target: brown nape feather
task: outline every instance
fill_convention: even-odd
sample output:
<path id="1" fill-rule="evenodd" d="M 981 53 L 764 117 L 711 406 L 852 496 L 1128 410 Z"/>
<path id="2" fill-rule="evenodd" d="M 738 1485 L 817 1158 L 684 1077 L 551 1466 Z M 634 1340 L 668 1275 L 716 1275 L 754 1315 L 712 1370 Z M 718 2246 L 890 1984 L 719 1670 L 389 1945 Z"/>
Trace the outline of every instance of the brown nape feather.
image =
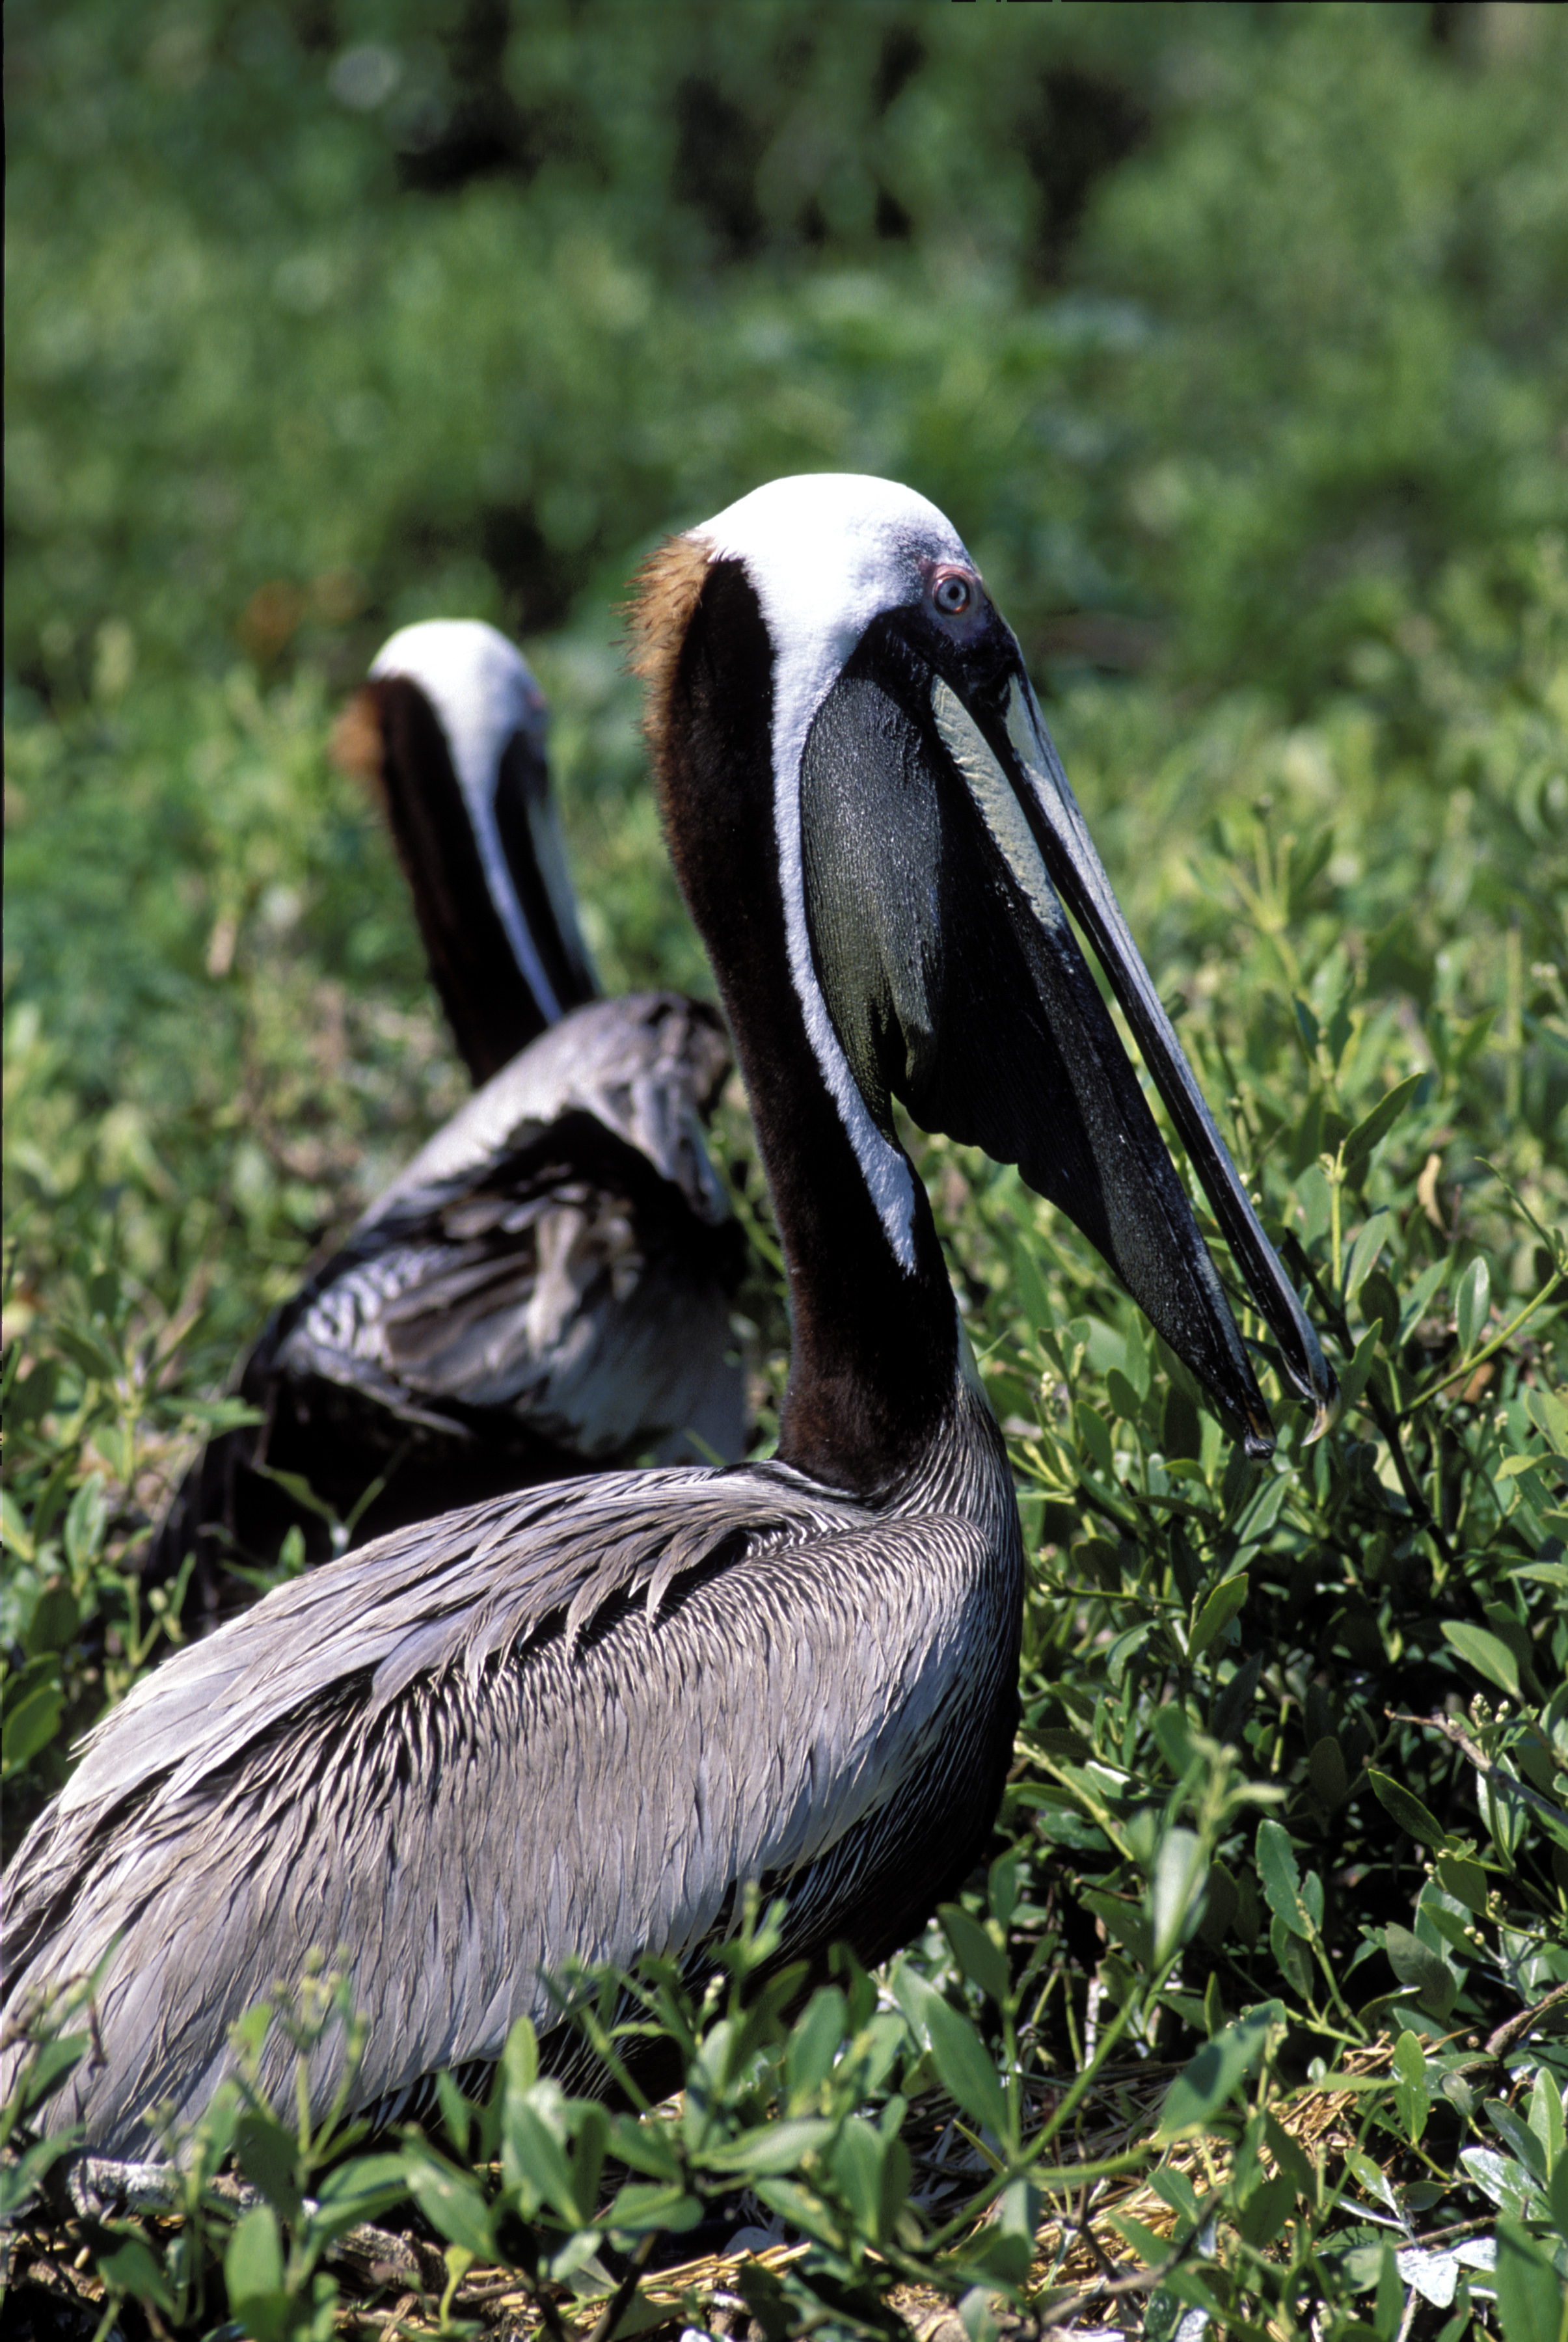
<path id="1" fill-rule="evenodd" d="M 646 684 L 643 728 L 656 776 L 663 776 L 672 695 L 680 652 L 711 564 L 711 550 L 697 537 L 683 534 L 668 539 L 649 556 L 637 574 L 632 596 L 625 607 L 631 668 Z"/>
<path id="2" fill-rule="evenodd" d="M 332 729 L 328 754 L 335 767 L 367 786 L 377 797 L 384 811 L 384 744 L 378 689 L 373 683 L 361 686 L 346 705 Z"/>

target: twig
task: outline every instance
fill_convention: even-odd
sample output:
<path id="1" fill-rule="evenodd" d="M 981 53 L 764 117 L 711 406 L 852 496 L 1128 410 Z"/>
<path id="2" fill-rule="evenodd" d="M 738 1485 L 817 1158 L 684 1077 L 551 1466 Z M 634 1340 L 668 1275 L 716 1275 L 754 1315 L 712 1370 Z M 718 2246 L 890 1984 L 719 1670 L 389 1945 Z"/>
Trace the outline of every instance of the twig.
<path id="1" fill-rule="evenodd" d="M 1453 1381 L 1474 1373 L 1479 1366 L 1489 1361 L 1503 1349 L 1564 1280 L 1562 1271 L 1555 1271 L 1542 1289 L 1505 1327 L 1481 1348 L 1472 1353 L 1413 1396 L 1403 1412 L 1410 1415 Z"/>
<path id="2" fill-rule="evenodd" d="M 1093 2232 L 1091 2212 L 1092 2198 L 1099 2189 L 1086 2182 L 1080 2192 L 1079 2208 L 1074 2226 L 1106 2279 L 1114 2282 L 1117 2275 L 1116 2269 L 1103 2250 Z"/>
<path id="3" fill-rule="evenodd" d="M 658 2240 L 658 2231 L 650 2228 L 645 2235 L 634 2251 L 624 2277 L 608 2301 L 590 2338 L 590 2342 L 611 2342 L 615 2328 L 634 2294 Z"/>
<path id="4" fill-rule="evenodd" d="M 1540 2020 L 1553 2008 L 1568 2001 L 1568 1981 L 1556 1987 L 1541 2000 L 1531 2007 L 1519 2013 L 1501 2026 L 1490 2036 L 1485 2045 L 1486 2055 L 1499 2062 L 1533 2030 Z"/>
<path id="5" fill-rule="evenodd" d="M 1155 2289 L 1170 2277 L 1186 2256 L 1186 2247 L 1181 2247 L 1161 2264 L 1122 2276 L 1099 2279 L 1067 2302 L 1055 2305 L 1050 2313 L 1052 2323 L 1060 2327 L 1068 2324 L 1098 2301 Z"/>
<path id="6" fill-rule="evenodd" d="M 1406 1722 L 1422 1728 L 1438 1730 L 1458 1748 L 1499 1794 L 1505 1793 L 1527 1803 L 1568 1828 L 1568 1812 L 1517 1777 L 1504 1772 L 1454 1719 L 1440 1716 L 1422 1716 L 1385 1709 L 1385 1718 L 1392 1722 Z"/>

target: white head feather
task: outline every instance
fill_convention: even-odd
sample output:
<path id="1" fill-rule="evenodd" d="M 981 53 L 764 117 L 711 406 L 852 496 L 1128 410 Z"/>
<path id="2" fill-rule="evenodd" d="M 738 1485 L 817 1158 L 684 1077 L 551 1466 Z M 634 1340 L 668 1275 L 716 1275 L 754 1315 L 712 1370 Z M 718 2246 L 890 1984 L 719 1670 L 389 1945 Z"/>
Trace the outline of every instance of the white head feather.
<path id="1" fill-rule="evenodd" d="M 562 1011 L 523 915 L 507 863 L 496 815 L 495 794 L 501 757 L 511 737 L 523 733 L 542 759 L 548 719 L 545 696 L 519 652 L 497 630 L 480 620 L 437 619 L 417 623 L 398 630 L 384 646 L 369 670 L 373 680 L 405 677 L 423 691 L 442 726 L 473 831 L 490 897 L 514 954 L 543 1013 L 553 1022 Z"/>
<path id="2" fill-rule="evenodd" d="M 775 814 L 791 973 L 811 1040 L 895 1253 L 906 1269 L 914 1269 L 912 1182 L 907 1160 L 875 1126 L 839 1043 L 811 958 L 806 916 L 801 839 L 800 778 L 806 739 L 821 705 L 871 621 L 887 610 L 919 601 L 931 564 L 974 565 L 952 525 L 932 504 L 910 489 L 871 475 L 823 474 L 786 478 L 761 486 L 689 534 L 717 558 L 739 560 L 756 591 L 773 648 Z"/>

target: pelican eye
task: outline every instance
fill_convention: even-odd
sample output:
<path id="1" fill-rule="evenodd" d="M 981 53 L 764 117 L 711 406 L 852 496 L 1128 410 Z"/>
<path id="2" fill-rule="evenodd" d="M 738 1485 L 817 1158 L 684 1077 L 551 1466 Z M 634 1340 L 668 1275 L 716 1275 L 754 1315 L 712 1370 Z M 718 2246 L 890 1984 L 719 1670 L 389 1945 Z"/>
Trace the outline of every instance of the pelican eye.
<path id="1" fill-rule="evenodd" d="M 970 609 L 974 598 L 974 592 L 970 581 L 960 573 L 950 572 L 939 577 L 932 589 L 932 598 L 935 605 L 943 614 L 951 616 L 961 616 Z"/>

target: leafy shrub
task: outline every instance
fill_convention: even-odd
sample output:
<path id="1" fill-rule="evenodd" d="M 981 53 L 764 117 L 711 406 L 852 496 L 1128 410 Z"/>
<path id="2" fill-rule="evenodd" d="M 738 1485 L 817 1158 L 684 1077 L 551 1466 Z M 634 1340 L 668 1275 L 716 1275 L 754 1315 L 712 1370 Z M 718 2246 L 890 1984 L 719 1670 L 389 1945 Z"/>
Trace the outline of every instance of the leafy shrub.
<path id="1" fill-rule="evenodd" d="M 1017 1474 L 1030 1557 L 1020 1735 L 988 1871 L 879 1981 L 845 1966 L 800 2009 L 755 1978 L 766 1914 L 699 2005 L 668 1970 L 582 1987 L 585 2027 L 659 2026 L 681 2047 L 685 2107 L 607 2111 L 539 2080 L 518 2036 L 489 2101 L 371 2150 L 228 2093 L 165 2203 L 74 2210 L 25 2122 L 85 2027 L 65 2008 L 3 2125 L 13 2281 L 49 2272 L 130 2331 L 325 2333 L 352 2312 L 455 2332 L 521 2317 L 608 2339 L 738 2297 L 761 2333 L 886 2331 L 955 2303 L 974 2342 L 1011 2314 L 1227 2334 L 1556 2333 L 1568 2237 L 1568 1601 L 1567 1256 L 1568 557 L 1555 410 L 1568 264 L 1553 12 L 787 9 L 528 10 L 437 25 L 416 9 L 130 11 L 13 9 L 7 790 L 5 1843 L 65 1776 L 70 1744 L 179 1631 L 122 1570 L 266 1309 L 459 1096 L 386 843 L 325 750 L 334 697 L 390 623 L 445 606 L 523 625 L 556 710 L 555 759 L 592 944 L 610 981 L 708 982 L 659 848 L 610 609 L 640 544 L 779 470 L 848 464 L 910 476 L 953 512 L 1051 692 L 1050 720 L 1131 921 L 1345 1387 L 1340 1426 L 1248 1468 L 1091 1254 L 1004 1169 L 911 1132 Z M 763 1445 L 785 1366 L 778 1290 L 755 1280 Z M 741 2218 L 790 2237 L 723 2278 L 710 2257 Z M 721 1139 L 747 1212 L 768 1232 L 743 1115 Z M 289 2017 L 305 2042 L 340 1987 L 313 1978 Z"/>

